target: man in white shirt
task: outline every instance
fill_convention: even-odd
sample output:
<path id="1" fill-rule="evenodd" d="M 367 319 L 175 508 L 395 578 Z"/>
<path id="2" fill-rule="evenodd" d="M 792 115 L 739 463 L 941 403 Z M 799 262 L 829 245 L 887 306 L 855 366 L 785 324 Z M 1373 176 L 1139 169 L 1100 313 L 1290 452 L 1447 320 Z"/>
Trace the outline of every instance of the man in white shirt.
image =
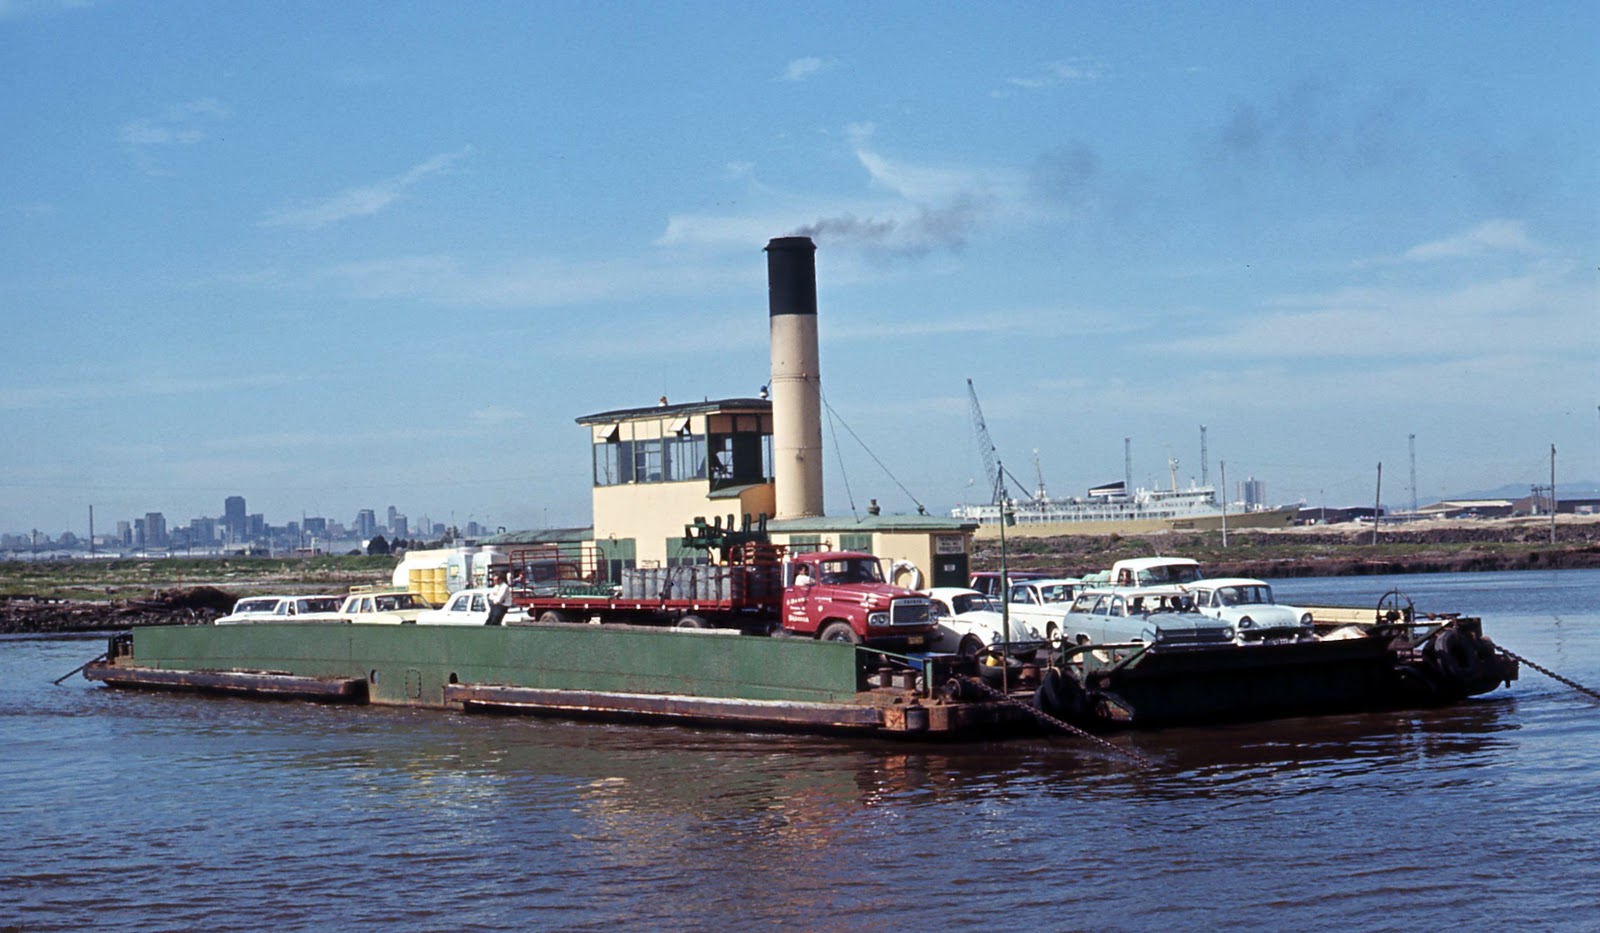
<path id="1" fill-rule="evenodd" d="M 500 626 L 512 603 L 511 587 L 504 573 L 495 577 L 495 584 L 489 592 L 489 614 L 485 624 L 493 626 Z"/>

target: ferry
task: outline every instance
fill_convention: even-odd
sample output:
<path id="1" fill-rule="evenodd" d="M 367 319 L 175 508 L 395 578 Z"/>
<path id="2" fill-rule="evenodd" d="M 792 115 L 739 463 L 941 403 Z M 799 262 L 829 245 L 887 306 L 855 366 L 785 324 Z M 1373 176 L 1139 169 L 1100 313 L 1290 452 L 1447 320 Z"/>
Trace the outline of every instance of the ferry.
<path id="1" fill-rule="evenodd" d="M 1516 678 L 1516 662 L 1485 637 L 1477 619 L 1374 613 L 1345 627 L 1354 637 L 1279 644 L 1210 644 L 1185 639 L 1080 645 L 1063 638 L 1013 653 L 1005 638 L 972 654 L 928 652 L 923 632 L 938 634 L 925 596 L 882 583 L 832 583 L 789 566 L 822 570 L 831 556 L 915 569 L 913 578 L 931 588 L 967 586 L 976 520 L 922 515 L 829 517 L 823 507 L 821 399 L 816 321 L 815 245 L 807 237 L 780 237 L 767 244 L 772 395 L 609 410 L 579 418 L 593 455 L 593 525 L 527 569 L 549 565 L 565 583 L 585 585 L 587 595 L 527 593 L 530 610 L 552 599 L 568 601 L 521 625 L 450 625 L 348 612 L 349 625 L 287 621 L 143 627 L 113 637 L 104 656 L 84 666 L 84 676 L 105 686 L 538 715 L 898 737 L 984 739 L 1020 731 L 1096 729 L 1450 703 Z M 803 555 L 780 564 L 782 576 L 750 554 Z M 892 647 L 872 637 L 887 627 L 906 637 Z"/>

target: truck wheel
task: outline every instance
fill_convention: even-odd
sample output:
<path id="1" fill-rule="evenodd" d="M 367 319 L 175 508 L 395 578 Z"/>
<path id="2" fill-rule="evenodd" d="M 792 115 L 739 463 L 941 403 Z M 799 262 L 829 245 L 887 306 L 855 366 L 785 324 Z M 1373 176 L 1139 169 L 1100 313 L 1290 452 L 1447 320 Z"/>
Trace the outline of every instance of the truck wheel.
<path id="1" fill-rule="evenodd" d="M 557 610 L 547 610 L 540 615 L 539 620 L 542 623 L 566 623 L 570 621 L 568 617 L 563 613 Z"/>
<path id="2" fill-rule="evenodd" d="M 684 629 L 706 629 L 711 627 L 707 620 L 699 616 L 690 614 L 680 617 L 676 622 L 674 627 Z"/>
<path id="3" fill-rule="evenodd" d="M 823 628 L 818 637 L 823 641 L 842 642 L 857 645 L 862 644 L 862 639 L 848 622 L 840 621 L 834 621 Z"/>

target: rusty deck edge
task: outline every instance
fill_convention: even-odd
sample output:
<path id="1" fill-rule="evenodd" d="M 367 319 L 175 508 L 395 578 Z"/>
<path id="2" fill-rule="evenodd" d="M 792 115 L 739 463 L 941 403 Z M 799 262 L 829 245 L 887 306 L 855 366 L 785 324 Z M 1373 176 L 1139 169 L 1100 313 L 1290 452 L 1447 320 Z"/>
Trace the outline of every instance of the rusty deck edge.
<path id="1" fill-rule="evenodd" d="M 444 699 L 470 709 L 549 713 L 559 715 L 604 715 L 749 725 L 773 725 L 869 732 L 885 730 L 887 717 L 877 707 L 795 701 L 712 698 L 672 695 L 531 688 L 489 684 L 454 684 L 445 686 Z"/>
<path id="2" fill-rule="evenodd" d="M 318 700 L 328 702 L 367 703 L 367 682 L 361 678 L 320 678 L 256 671 L 215 671 L 169 670 L 123 666 L 102 662 L 88 665 L 83 672 L 84 678 L 112 687 L 213 693 L 274 698 Z"/>

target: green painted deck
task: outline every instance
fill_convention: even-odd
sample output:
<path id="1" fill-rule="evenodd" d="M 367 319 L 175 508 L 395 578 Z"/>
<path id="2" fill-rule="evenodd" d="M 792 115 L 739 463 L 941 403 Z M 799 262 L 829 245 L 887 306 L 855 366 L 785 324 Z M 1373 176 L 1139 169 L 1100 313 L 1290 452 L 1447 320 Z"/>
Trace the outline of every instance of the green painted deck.
<path id="1" fill-rule="evenodd" d="M 859 687 L 855 649 L 845 644 L 663 628 L 553 624 L 506 627 L 266 623 L 234 626 L 178 626 L 135 629 L 132 663 L 142 668 L 201 671 L 272 671 L 312 677 L 358 677 L 368 680 L 370 703 L 449 708 L 444 688 L 451 683 L 737 699 L 835 703 L 854 702 Z"/>

